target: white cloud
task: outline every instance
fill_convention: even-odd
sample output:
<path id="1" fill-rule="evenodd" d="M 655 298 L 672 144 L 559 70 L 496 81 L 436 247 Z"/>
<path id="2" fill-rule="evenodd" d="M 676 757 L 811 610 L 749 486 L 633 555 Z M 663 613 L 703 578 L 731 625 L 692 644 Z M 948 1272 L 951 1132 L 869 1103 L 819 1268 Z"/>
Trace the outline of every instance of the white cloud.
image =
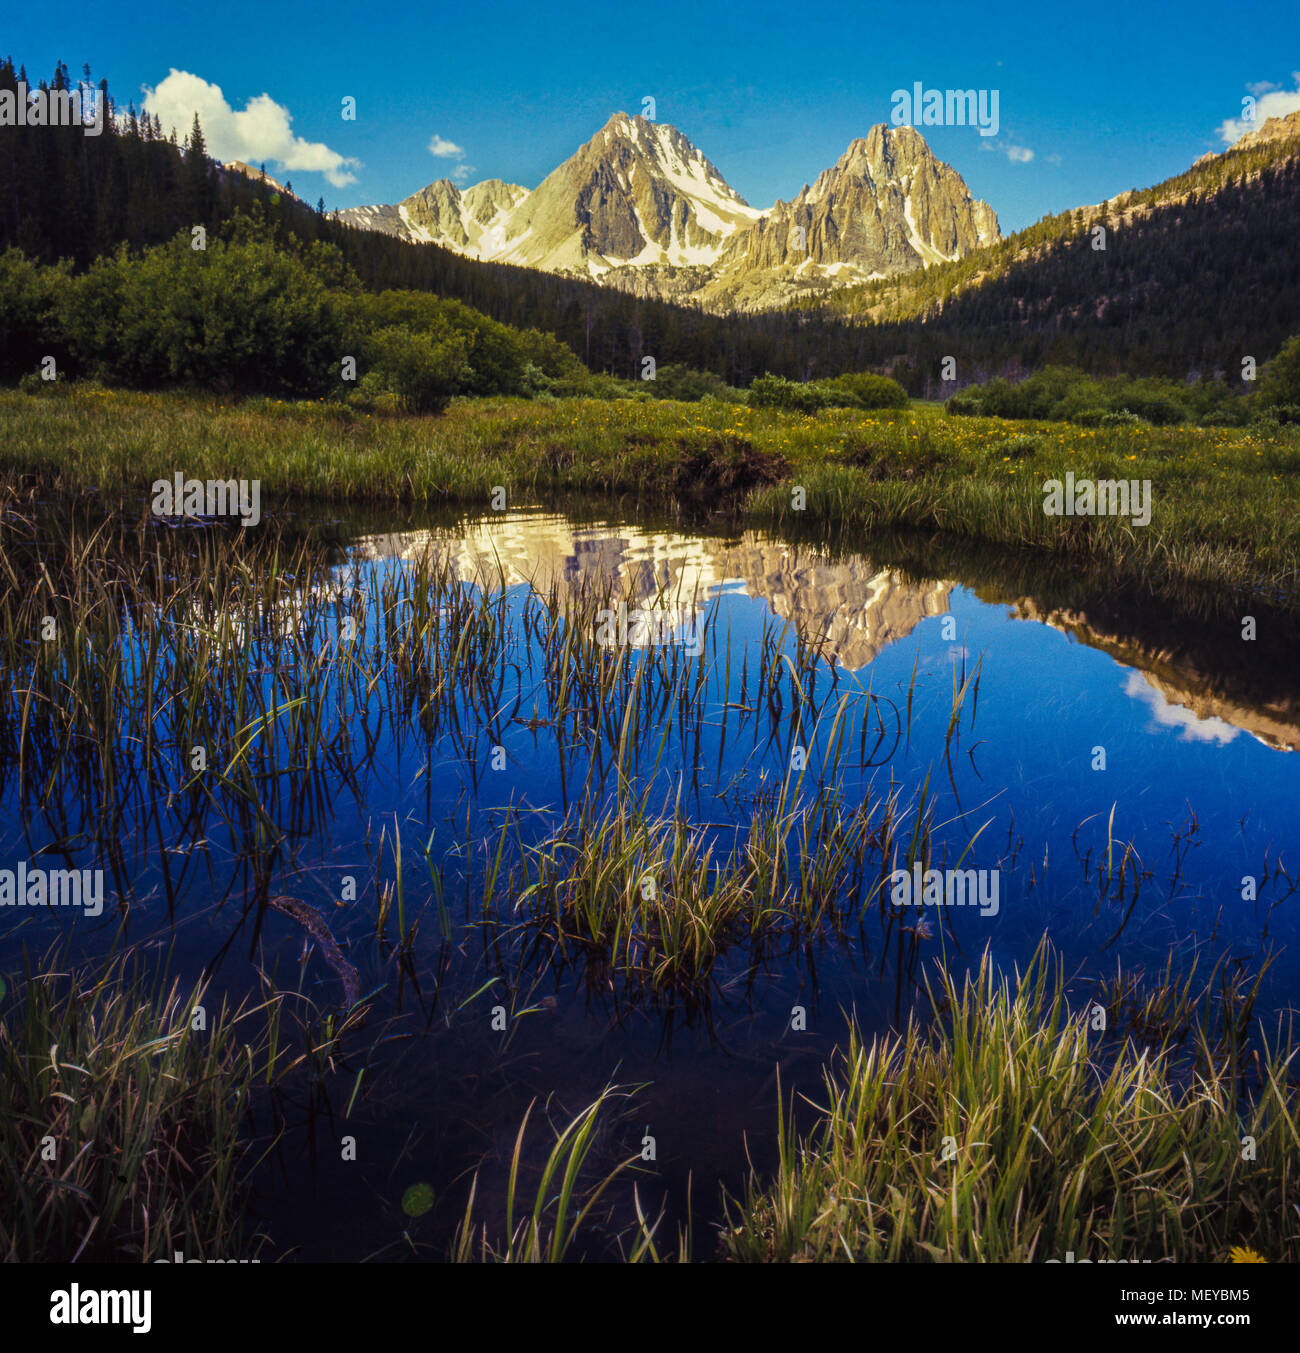
<path id="1" fill-rule="evenodd" d="M 440 158 L 450 158 L 463 156 L 464 152 L 463 148 L 451 141 L 435 133 L 428 144 L 428 151 L 434 156 Z"/>
<path id="2" fill-rule="evenodd" d="M 1229 119 L 1222 123 L 1217 130 L 1223 144 L 1232 145 L 1245 133 L 1258 129 L 1269 117 L 1283 117 L 1300 109 L 1300 72 L 1293 72 L 1292 77 L 1296 84 L 1296 89 L 1288 91 L 1266 80 L 1245 85 L 1256 99 L 1255 117 L 1253 121 L 1246 120 L 1244 116 Z"/>
<path id="3" fill-rule="evenodd" d="M 357 181 L 351 170 L 361 168 L 360 160 L 342 155 L 322 143 L 308 141 L 292 133 L 290 112 L 265 93 L 249 99 L 242 110 L 232 109 L 219 86 L 190 73 L 173 68 L 157 88 L 144 87 L 146 111 L 158 116 L 166 133 L 174 127 L 182 139 L 188 134 L 196 111 L 199 116 L 209 154 L 221 160 L 239 159 L 254 165 L 266 162 L 280 170 L 321 172 L 335 188 Z"/>
<path id="4" fill-rule="evenodd" d="M 999 140 L 986 140 L 981 142 L 981 150 L 995 151 L 1005 154 L 1010 162 L 1014 164 L 1028 163 L 1034 160 L 1035 152 L 1030 148 Z"/>
<path id="5" fill-rule="evenodd" d="M 1170 702 L 1163 694 L 1156 690 L 1136 671 L 1130 671 L 1125 682 L 1125 694 L 1147 705 L 1155 725 L 1177 732 L 1180 741 L 1211 743 L 1224 745 L 1236 738 L 1241 730 L 1215 716 L 1200 717 L 1189 708 Z"/>

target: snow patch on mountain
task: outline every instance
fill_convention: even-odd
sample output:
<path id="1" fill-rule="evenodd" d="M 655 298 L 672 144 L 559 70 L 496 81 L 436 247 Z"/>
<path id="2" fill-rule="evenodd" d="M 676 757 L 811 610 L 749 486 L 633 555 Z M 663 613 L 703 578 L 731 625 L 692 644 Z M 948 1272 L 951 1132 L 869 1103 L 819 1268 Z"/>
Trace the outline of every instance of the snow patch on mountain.
<path id="1" fill-rule="evenodd" d="M 705 306 L 754 308 L 792 298 L 790 283 L 804 290 L 851 284 L 949 260 L 1001 236 L 994 213 L 973 197 L 958 173 L 936 159 L 916 129 L 875 126 L 794 199 L 762 210 L 749 205 L 690 141 L 673 126 L 619 113 L 531 191 L 493 179 L 463 189 L 441 179 L 394 206 L 353 208 L 339 216 L 359 228 L 385 231 L 413 241 L 437 244 L 471 258 L 581 275 L 650 295 L 691 296 Z"/>
<path id="2" fill-rule="evenodd" d="M 957 255 L 948 256 L 944 254 L 923 239 L 917 227 L 912 208 L 912 199 L 910 194 L 904 198 L 903 208 L 905 221 L 908 231 L 908 241 L 912 248 L 926 264 L 931 264 L 952 261 Z"/>

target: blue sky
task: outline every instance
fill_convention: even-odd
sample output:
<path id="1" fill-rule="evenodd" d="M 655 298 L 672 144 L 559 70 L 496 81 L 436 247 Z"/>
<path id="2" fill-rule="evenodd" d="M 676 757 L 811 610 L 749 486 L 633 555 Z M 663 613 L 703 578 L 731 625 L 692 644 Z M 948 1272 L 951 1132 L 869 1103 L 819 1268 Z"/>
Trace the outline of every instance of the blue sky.
<path id="1" fill-rule="evenodd" d="M 693 4 L 475 3 L 372 6 L 328 0 L 300 7 L 231 0 L 217 8 L 136 1 L 126 13 L 100 2 L 61 4 L 56 28 L 32 6 L 10 7 L 2 43 L 36 77 L 62 57 L 76 73 L 86 60 L 123 103 L 150 87 L 158 104 L 188 125 L 194 104 L 202 104 L 213 152 L 258 159 L 312 202 L 322 194 L 330 207 L 396 201 L 437 177 L 502 178 L 532 188 L 617 111 L 638 112 L 650 95 L 659 121 L 675 124 L 715 163 L 732 186 L 757 207 L 794 195 L 874 123 L 889 121 L 892 91 L 921 81 L 926 88 L 998 89 L 1000 135 L 982 139 L 974 128 L 922 127 L 932 147 L 997 211 L 1004 230 L 1177 173 L 1206 151 L 1225 148 L 1219 130 L 1254 87 L 1276 112 L 1300 107 L 1300 6 L 1293 0 L 1239 3 L 1029 4 L 746 4 L 700 0 Z M 356 98 L 356 121 L 340 116 L 344 95 Z"/>

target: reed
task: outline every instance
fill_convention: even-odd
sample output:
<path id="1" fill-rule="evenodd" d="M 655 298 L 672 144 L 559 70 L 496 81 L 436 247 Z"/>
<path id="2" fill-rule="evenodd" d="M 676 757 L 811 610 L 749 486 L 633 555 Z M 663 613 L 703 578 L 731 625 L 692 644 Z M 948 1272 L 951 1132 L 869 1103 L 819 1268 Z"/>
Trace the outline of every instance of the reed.
<path id="1" fill-rule="evenodd" d="M 210 989 L 202 982 L 188 989 L 137 955 L 120 955 L 98 965 L 65 966 L 53 952 L 15 989 L 0 1016 L 0 1254 L 9 1262 L 147 1262 L 183 1253 L 188 1258 L 243 1259 L 257 1256 L 267 1237 L 245 1223 L 246 1180 L 258 1154 L 245 1132 L 254 1087 L 278 1076 L 283 1056 L 277 1000 L 212 1008 Z M 206 1005 L 206 1024 L 196 1030 L 194 1011 Z"/>
<path id="2" fill-rule="evenodd" d="M 587 1233 L 607 1224 L 609 1213 L 601 1208 L 612 1185 L 640 1158 L 635 1154 L 594 1178 L 591 1160 L 596 1147 L 601 1118 L 616 1100 L 628 1098 L 631 1092 L 611 1085 L 563 1126 L 553 1129 L 554 1140 L 537 1174 L 536 1184 L 525 1194 L 526 1139 L 536 1100 L 525 1113 L 515 1139 L 505 1191 L 504 1239 L 494 1242 L 489 1238 L 487 1223 L 475 1221 L 478 1175 L 472 1181 L 465 1213 L 457 1229 L 452 1252 L 453 1262 L 558 1263 L 574 1257 L 593 1238 Z M 653 1238 L 652 1227 L 632 1251 L 632 1259 L 640 1258 Z"/>
<path id="3" fill-rule="evenodd" d="M 942 971 L 928 987 L 932 1019 L 869 1041 L 854 1027 L 844 1050 L 828 1069 L 816 1124 L 801 1136 L 786 1102 L 779 1110 L 780 1163 L 772 1180 L 752 1177 L 743 1199 L 730 1199 L 721 1250 L 731 1260 L 1040 1262 L 1065 1259 L 1224 1262 L 1233 1246 L 1249 1245 L 1273 1262 L 1300 1258 L 1299 1102 L 1292 1064 L 1297 1050 L 1287 1025 L 1270 1038 L 1260 1029 L 1249 1058 L 1242 1053 L 1240 1003 L 1215 1003 L 1216 977 L 1198 991 L 1191 978 L 1166 975 L 1138 998 L 1132 984 L 1101 989 L 1095 1002 L 1076 1010 L 1067 1003 L 1061 971 L 1044 944 L 1017 983 L 996 974 L 987 956 L 964 980 Z M 1108 1005 L 1108 1034 L 1098 1033 L 1093 1005 Z M 1184 1017 L 1160 1028 L 1157 1016 L 1172 1009 Z"/>

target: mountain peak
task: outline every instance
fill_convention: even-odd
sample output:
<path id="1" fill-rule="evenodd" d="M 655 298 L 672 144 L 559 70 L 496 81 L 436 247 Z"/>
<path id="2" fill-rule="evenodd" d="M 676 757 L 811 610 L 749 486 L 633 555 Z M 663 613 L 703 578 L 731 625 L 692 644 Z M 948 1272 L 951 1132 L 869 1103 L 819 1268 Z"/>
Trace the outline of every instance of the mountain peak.
<path id="1" fill-rule="evenodd" d="M 875 155 L 888 146 L 913 149 L 930 149 L 924 137 L 915 127 L 909 124 L 895 126 L 885 123 L 872 124 L 865 136 L 855 137 L 846 149 L 845 156 L 855 153 Z"/>
<path id="2" fill-rule="evenodd" d="M 872 126 L 865 136 L 853 139 L 834 166 L 834 170 L 876 173 L 882 170 L 892 170 L 894 166 L 912 167 L 925 160 L 939 164 L 923 135 L 910 125 L 896 127 L 880 123 Z"/>
<path id="3" fill-rule="evenodd" d="M 790 202 L 778 201 L 762 222 L 735 239 L 721 261 L 718 279 L 706 289 L 703 298 L 716 304 L 763 305 L 813 291 L 914 270 L 953 259 L 1001 237 L 996 216 L 986 203 L 975 199 L 959 174 L 934 156 L 922 135 L 913 128 L 876 124 L 862 137 L 854 138 L 839 159 Z"/>
<path id="4" fill-rule="evenodd" d="M 1268 118 L 1264 123 L 1254 130 L 1243 135 L 1231 148 L 1236 149 L 1244 149 L 1264 142 L 1289 140 L 1300 136 L 1300 109 L 1287 115 Z"/>
<path id="5" fill-rule="evenodd" d="M 600 130 L 604 132 L 613 132 L 628 135 L 634 134 L 639 125 L 650 125 L 642 115 L 630 115 L 620 110 L 611 116 Z"/>
<path id="6" fill-rule="evenodd" d="M 665 269 L 662 282 L 677 294 L 763 305 L 791 281 L 828 287 L 945 261 L 1000 236 L 995 215 L 987 205 L 974 199 L 958 173 L 935 158 L 920 133 L 911 127 L 872 126 L 793 200 L 762 212 L 750 206 L 678 127 L 619 111 L 532 191 L 494 179 L 463 189 L 442 178 L 393 207 L 358 208 L 340 213 L 349 223 L 447 247 L 472 257 L 559 272 L 578 273 L 653 294 Z"/>

